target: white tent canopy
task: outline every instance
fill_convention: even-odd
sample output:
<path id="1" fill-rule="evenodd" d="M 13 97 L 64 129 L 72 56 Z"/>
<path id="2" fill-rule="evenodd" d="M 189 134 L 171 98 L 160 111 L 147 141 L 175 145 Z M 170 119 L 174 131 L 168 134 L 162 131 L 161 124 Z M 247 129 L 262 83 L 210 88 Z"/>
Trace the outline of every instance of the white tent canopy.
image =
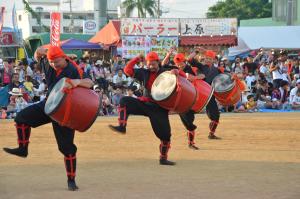
<path id="1" fill-rule="evenodd" d="M 248 51 L 262 48 L 265 49 L 300 49 L 300 26 L 273 26 L 269 27 L 239 27 L 238 32 L 238 46 L 229 48 L 229 56 L 234 56 Z"/>

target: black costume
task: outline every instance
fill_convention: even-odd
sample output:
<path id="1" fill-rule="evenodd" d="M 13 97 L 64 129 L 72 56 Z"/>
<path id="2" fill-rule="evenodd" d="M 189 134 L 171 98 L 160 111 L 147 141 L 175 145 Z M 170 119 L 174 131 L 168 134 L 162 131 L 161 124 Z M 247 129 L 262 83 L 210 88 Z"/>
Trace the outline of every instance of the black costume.
<path id="1" fill-rule="evenodd" d="M 35 128 L 40 126 L 51 122 L 52 124 L 55 136 L 58 146 L 59 150 L 64 156 L 65 164 L 68 180 L 68 185 L 70 190 L 74 190 L 78 188 L 75 183 L 76 165 L 76 153 L 77 149 L 75 144 L 73 143 L 75 130 L 65 127 L 61 126 L 56 122 L 52 120 L 49 116 L 45 114 L 44 110 L 46 99 L 38 103 L 31 105 L 27 107 L 18 113 L 15 119 L 17 131 L 18 138 L 19 148 L 14 149 L 4 148 L 6 152 L 23 157 L 27 157 L 28 153 L 28 147 L 31 129 L 31 127 Z M 40 62 L 41 67 L 45 75 L 46 81 L 48 88 L 48 94 L 49 94 L 57 82 L 64 77 L 72 79 L 81 79 L 80 75 L 75 66 L 68 62 L 68 65 L 59 72 L 53 69 L 44 57 Z"/>
<path id="2" fill-rule="evenodd" d="M 120 105 L 118 109 L 119 113 L 119 126 L 115 126 L 109 125 L 112 130 L 125 133 L 126 131 L 126 126 L 129 115 L 141 115 L 149 117 L 151 124 L 153 130 L 156 136 L 161 140 L 160 149 L 160 164 L 167 165 L 174 165 L 175 163 L 167 160 L 168 151 L 170 147 L 171 130 L 168 115 L 168 110 L 165 109 L 156 104 L 150 97 L 150 91 L 152 84 L 156 78 L 159 74 L 165 71 L 163 68 L 159 68 L 159 72 L 152 72 L 149 70 L 143 68 L 139 69 L 133 69 L 134 65 L 139 61 L 139 58 L 134 58 L 125 66 L 124 71 L 127 75 L 134 78 L 142 83 L 145 87 L 144 92 L 144 96 L 138 98 L 128 97 L 123 97 L 120 102 Z"/>

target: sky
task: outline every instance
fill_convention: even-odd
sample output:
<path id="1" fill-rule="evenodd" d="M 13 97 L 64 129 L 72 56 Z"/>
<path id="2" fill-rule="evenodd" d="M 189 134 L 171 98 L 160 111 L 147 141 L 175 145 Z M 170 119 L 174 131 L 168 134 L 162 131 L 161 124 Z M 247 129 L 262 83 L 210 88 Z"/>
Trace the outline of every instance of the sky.
<path id="1" fill-rule="evenodd" d="M 161 1 L 161 5 L 163 12 L 164 12 L 162 17 L 167 18 L 205 18 L 206 13 L 209 7 L 215 4 L 218 0 L 159 0 Z M 0 6 L 5 6 L 6 11 L 5 14 L 4 19 L 5 21 L 4 26 L 11 26 L 11 15 L 13 6 L 13 2 L 15 2 L 17 11 L 18 10 L 23 9 L 23 5 L 22 0 L 0 0 Z M 93 0 L 72 0 L 73 4 L 73 7 L 72 7 L 74 11 L 78 10 L 82 8 L 83 2 L 88 3 L 89 3 Z M 68 9 L 68 4 L 64 4 L 62 8 L 63 9 Z M 108 2 L 109 5 L 112 2 Z M 62 0 L 60 1 L 64 1 L 66 0 Z"/>

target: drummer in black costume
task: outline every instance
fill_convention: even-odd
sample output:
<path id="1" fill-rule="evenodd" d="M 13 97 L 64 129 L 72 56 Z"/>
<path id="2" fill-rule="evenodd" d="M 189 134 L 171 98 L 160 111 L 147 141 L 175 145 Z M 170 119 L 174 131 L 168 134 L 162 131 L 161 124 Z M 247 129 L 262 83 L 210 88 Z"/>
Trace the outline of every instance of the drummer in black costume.
<path id="1" fill-rule="evenodd" d="M 197 49 L 191 53 L 186 62 L 184 54 L 179 54 L 175 55 L 174 60 L 175 65 L 189 75 L 186 77 L 191 81 L 195 79 L 202 79 L 211 85 L 213 79 L 219 74 L 224 71 L 212 66 L 204 65 L 194 59 L 195 56 L 199 53 Z M 220 114 L 216 101 L 214 96 L 212 96 L 206 107 L 206 112 L 208 116 L 211 121 L 209 125 L 209 129 L 210 131 L 208 137 L 210 139 L 222 139 L 216 136 L 215 132 L 219 122 Z M 190 148 L 197 149 L 194 142 L 196 125 L 193 124 L 194 120 L 194 111 L 191 110 L 186 113 L 180 115 L 181 120 L 188 131 L 188 140 Z M 171 49 L 167 55 L 162 64 L 166 65 L 172 53 L 173 49 Z M 212 55 L 209 59 L 215 59 Z M 210 55 L 209 53 L 206 55 Z"/>
<path id="2" fill-rule="evenodd" d="M 31 130 L 31 127 L 35 128 L 37 127 L 51 122 L 52 124 L 59 150 L 64 156 L 65 164 L 68 180 L 68 190 L 74 191 L 78 189 L 75 181 L 76 167 L 76 153 L 77 149 L 74 143 L 74 134 L 75 130 L 60 125 L 51 119 L 44 111 L 46 100 L 29 106 L 18 113 L 15 119 L 19 146 L 18 148 L 3 148 L 7 153 L 26 158 L 28 154 L 28 147 Z M 63 78 L 68 78 L 66 86 L 70 89 L 79 86 L 89 88 L 93 86 L 93 82 L 89 79 L 83 79 L 83 73 L 81 69 L 65 55 L 61 48 L 57 47 L 51 46 L 48 51 L 46 49 L 40 48 L 35 52 L 35 59 L 39 61 L 39 64 L 44 72 L 48 88 L 48 94 L 59 80 Z"/>
<path id="3" fill-rule="evenodd" d="M 118 107 L 119 117 L 119 126 L 108 125 L 114 131 L 125 134 L 126 132 L 127 120 L 130 114 L 137 115 L 141 115 L 149 117 L 151 124 L 153 130 L 155 134 L 160 140 L 161 142 L 159 147 L 160 151 L 160 156 L 159 163 L 162 165 L 175 165 L 175 162 L 170 161 L 166 158 L 168 158 L 168 153 L 170 146 L 171 131 L 168 114 L 168 110 L 161 107 L 154 102 L 151 97 L 151 88 L 153 83 L 158 76 L 160 74 L 166 70 L 160 67 L 159 56 L 154 52 L 149 52 L 146 57 L 147 65 L 147 69 L 144 68 L 134 69 L 135 64 L 143 60 L 143 56 L 141 55 L 138 57 L 134 58 L 128 62 L 124 69 L 126 75 L 134 78 L 142 83 L 145 87 L 143 96 L 138 98 L 128 97 L 123 97 L 120 102 L 120 106 Z"/>

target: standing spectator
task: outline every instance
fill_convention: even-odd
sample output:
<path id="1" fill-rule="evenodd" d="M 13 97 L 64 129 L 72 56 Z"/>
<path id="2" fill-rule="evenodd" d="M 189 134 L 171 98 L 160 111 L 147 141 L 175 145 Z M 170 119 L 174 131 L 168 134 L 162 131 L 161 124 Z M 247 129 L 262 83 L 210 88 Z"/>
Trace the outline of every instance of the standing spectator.
<path id="1" fill-rule="evenodd" d="M 3 73 L 2 78 L 2 82 L 4 86 L 8 85 L 11 81 L 11 78 L 10 78 L 12 74 L 13 70 L 11 69 L 9 64 L 6 62 L 4 62 L 3 67 L 3 71 L 2 75 Z"/>
<path id="2" fill-rule="evenodd" d="M 251 74 L 256 74 L 258 67 L 256 63 L 254 62 L 253 61 L 253 57 L 249 55 L 247 58 L 247 61 L 244 65 L 244 67 L 246 74 L 253 73 Z"/>
<path id="3" fill-rule="evenodd" d="M 300 68 L 299 59 L 295 58 L 294 57 L 293 61 L 292 65 L 293 63 L 292 70 L 293 74 L 297 74 L 300 75 Z"/>
<path id="4" fill-rule="evenodd" d="M 278 62 L 274 61 L 276 62 L 272 62 L 270 66 L 270 72 L 272 72 L 273 82 L 274 89 L 275 88 L 279 88 L 280 86 L 281 81 L 283 80 L 282 71 Z"/>
<path id="5" fill-rule="evenodd" d="M 121 71 L 124 67 L 125 65 L 126 64 L 122 63 L 122 59 L 120 55 L 117 55 L 115 60 L 113 64 L 112 65 L 112 73 L 115 74 L 121 69 Z"/>

